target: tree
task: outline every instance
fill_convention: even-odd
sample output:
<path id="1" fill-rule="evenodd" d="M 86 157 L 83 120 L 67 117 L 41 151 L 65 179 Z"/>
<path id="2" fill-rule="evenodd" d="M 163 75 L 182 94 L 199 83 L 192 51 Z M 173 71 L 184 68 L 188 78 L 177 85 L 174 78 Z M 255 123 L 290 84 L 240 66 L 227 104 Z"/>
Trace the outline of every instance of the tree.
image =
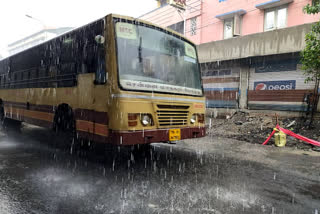
<path id="1" fill-rule="evenodd" d="M 310 123 L 309 126 L 310 127 L 312 123 L 314 114 L 317 109 L 317 106 L 319 98 L 319 91 L 318 93 L 320 74 L 320 22 L 316 22 L 318 23 L 313 24 L 310 32 L 305 36 L 306 45 L 305 49 L 301 53 L 301 58 L 302 68 L 306 77 L 305 82 L 315 81 L 315 86 L 312 99 L 311 106 L 312 110 Z M 304 11 L 308 14 L 316 14 L 320 12 L 320 0 L 313 0 L 311 5 L 309 4 L 304 7 Z"/>
<path id="2" fill-rule="evenodd" d="M 305 36 L 306 45 L 305 49 L 302 51 L 301 56 L 302 69 L 305 71 L 304 73 L 306 76 L 305 82 L 312 81 L 316 81 L 320 79 L 320 22 L 318 22 L 313 25 L 311 31 Z M 320 12 L 320 0 L 316 0 L 318 1 L 313 1 L 312 5 L 309 4 L 304 7 L 304 11 L 308 14 L 316 14 Z"/>

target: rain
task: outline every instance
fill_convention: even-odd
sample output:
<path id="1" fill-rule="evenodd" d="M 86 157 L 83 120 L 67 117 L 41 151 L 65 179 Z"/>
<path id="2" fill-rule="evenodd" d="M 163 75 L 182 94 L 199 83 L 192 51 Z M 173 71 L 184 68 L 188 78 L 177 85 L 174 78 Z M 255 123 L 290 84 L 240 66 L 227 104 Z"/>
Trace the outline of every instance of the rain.
<path id="1" fill-rule="evenodd" d="M 304 44 L 297 32 L 307 33 L 310 24 L 292 26 L 297 29 L 268 29 L 275 25 L 284 25 L 287 21 L 264 21 L 263 32 L 248 33 L 245 27 L 241 30 L 236 29 L 239 20 L 245 26 L 244 17 L 262 7 L 264 1 L 259 1 L 253 8 L 230 11 L 225 11 L 230 0 L 218 0 L 216 4 L 228 4 L 224 9 L 208 16 L 210 3 L 198 0 L 155 1 L 151 8 L 143 3 L 125 5 L 123 0 L 116 5 L 133 18 L 104 11 L 99 7 L 104 3 L 97 0 L 96 5 L 79 5 L 79 11 L 93 11 L 85 16 L 87 21 L 65 23 L 73 27 L 48 38 L 51 28 L 38 18 L 24 14 L 28 18 L 41 25 L 40 36 L 42 32 L 48 30 L 44 39 L 33 45 L 4 51 L 0 42 L 0 214 L 49 213 L 108 213 L 112 214 L 187 213 L 219 214 L 230 213 L 318 213 L 320 206 L 320 151 L 318 146 L 320 125 L 319 112 L 314 103 L 319 101 L 319 80 L 305 81 L 300 50 Z M 281 2 L 275 7 L 262 8 L 265 19 L 274 13 L 277 19 L 291 8 L 284 6 L 295 2 Z M 70 12 L 77 9 L 69 4 L 68 11 L 61 9 L 61 16 L 71 19 Z M 222 30 L 219 39 L 212 29 L 219 24 Z M 277 133 L 269 141 L 265 141 L 273 131 Z M 12 41 L 7 47 L 12 46 L 22 38 Z M 288 46 L 295 44 L 291 49 L 283 47 L 284 42 Z M 75 19 L 82 16 L 75 11 Z M 263 37 L 273 38 L 273 43 Z M 284 134 L 279 127 L 289 131 Z"/>

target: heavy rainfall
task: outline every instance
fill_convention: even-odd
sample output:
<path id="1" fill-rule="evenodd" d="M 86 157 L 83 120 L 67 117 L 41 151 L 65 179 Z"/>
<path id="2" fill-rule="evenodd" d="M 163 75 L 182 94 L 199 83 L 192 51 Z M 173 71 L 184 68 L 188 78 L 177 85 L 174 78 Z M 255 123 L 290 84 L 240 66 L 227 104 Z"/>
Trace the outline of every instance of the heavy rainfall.
<path id="1" fill-rule="evenodd" d="M 211 2 L 199 0 L 142 0 L 139 4 L 123 0 L 112 3 L 99 0 L 84 2 L 69 1 L 63 8 L 54 3 L 49 8 L 39 1 L 33 0 L 17 9 L 18 1 L 5 1 L 0 28 L 4 29 L 0 41 L 0 214 L 55 213 L 108 213 L 117 214 L 222 213 L 303 213 L 318 214 L 320 210 L 320 88 L 319 1 L 302 0 L 256 1 L 215 0 Z"/>

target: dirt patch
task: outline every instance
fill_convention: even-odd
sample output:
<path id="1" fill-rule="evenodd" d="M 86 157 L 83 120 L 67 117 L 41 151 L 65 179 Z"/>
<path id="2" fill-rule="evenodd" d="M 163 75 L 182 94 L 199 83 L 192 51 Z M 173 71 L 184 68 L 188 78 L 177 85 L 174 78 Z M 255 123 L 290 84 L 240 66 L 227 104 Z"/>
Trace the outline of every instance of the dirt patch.
<path id="1" fill-rule="evenodd" d="M 258 144 L 262 144 L 267 138 L 271 133 L 276 125 L 276 118 L 269 115 L 253 115 L 246 112 L 239 111 L 234 114 L 223 119 L 219 119 L 209 118 L 208 125 L 207 134 L 210 135 L 219 136 L 227 138 L 235 139 L 252 143 Z M 317 119 L 315 119 L 311 128 L 308 127 L 309 121 L 302 118 L 279 118 L 279 125 L 284 128 L 292 131 L 295 133 L 320 142 L 320 121 Z M 290 136 L 287 136 L 287 142 L 286 146 L 293 147 L 298 149 L 319 151 L 320 153 L 320 148 L 296 139 Z M 272 137 L 267 145 L 274 145 L 274 138 Z"/>

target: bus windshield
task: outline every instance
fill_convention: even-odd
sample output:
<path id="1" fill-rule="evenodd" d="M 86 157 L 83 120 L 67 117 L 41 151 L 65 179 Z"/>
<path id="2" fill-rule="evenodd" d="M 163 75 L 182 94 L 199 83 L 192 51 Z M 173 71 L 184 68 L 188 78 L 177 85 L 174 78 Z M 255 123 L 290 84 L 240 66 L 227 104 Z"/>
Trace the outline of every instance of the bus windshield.
<path id="1" fill-rule="evenodd" d="M 118 63 L 119 78 L 121 87 L 127 90 L 160 92 L 202 96 L 201 80 L 195 47 L 190 43 L 182 40 L 177 37 L 161 31 L 155 28 L 139 25 L 132 24 L 127 22 L 117 22 L 115 26 L 116 30 L 117 43 Z"/>

